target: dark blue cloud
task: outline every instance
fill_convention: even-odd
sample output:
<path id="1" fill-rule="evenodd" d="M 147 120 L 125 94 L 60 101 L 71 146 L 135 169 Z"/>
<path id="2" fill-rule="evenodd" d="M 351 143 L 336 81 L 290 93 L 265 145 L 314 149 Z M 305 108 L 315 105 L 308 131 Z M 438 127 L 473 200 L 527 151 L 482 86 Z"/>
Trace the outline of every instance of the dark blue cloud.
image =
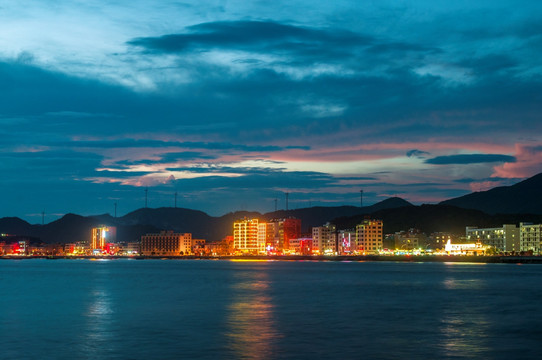
<path id="1" fill-rule="evenodd" d="M 438 165 L 461 164 L 493 163 L 494 162 L 515 162 L 516 158 L 512 156 L 508 155 L 494 154 L 462 154 L 458 155 L 438 156 L 424 161 L 428 164 Z"/>
<path id="2" fill-rule="evenodd" d="M 407 157 L 411 157 L 424 158 L 431 154 L 428 152 L 415 149 L 407 151 L 406 155 Z"/>
<path id="3" fill-rule="evenodd" d="M 181 52 L 191 50 L 196 50 L 216 48 L 234 48 L 238 49 L 257 48 L 270 50 L 271 45 L 275 50 L 280 49 L 288 51 L 311 53 L 312 45 L 334 44 L 334 47 L 358 45 L 368 45 L 373 43 L 373 38 L 366 36 L 362 36 L 349 31 L 330 31 L 300 27 L 268 21 L 221 21 L 217 22 L 204 23 L 188 27 L 186 33 L 165 35 L 160 37 L 140 38 L 129 41 L 128 45 L 140 46 L 153 51 L 164 52 Z"/>
<path id="4" fill-rule="evenodd" d="M 221 49 L 240 50 L 273 55 L 288 55 L 293 57 L 285 61 L 289 65 L 306 66 L 308 61 L 324 61 L 344 63 L 349 60 L 360 59 L 360 52 L 365 52 L 365 59 L 364 64 L 383 54 L 399 56 L 410 52 L 430 54 L 439 53 L 439 49 L 418 44 L 405 42 L 391 42 L 370 36 L 336 28 L 313 28 L 297 26 L 271 21 L 224 21 L 204 23 L 188 27 L 185 32 L 177 34 L 170 34 L 159 37 L 152 37 L 132 39 L 127 44 L 143 48 L 150 54 L 200 52 L 215 49 Z M 259 64 L 257 59 L 247 59 L 241 61 Z"/>

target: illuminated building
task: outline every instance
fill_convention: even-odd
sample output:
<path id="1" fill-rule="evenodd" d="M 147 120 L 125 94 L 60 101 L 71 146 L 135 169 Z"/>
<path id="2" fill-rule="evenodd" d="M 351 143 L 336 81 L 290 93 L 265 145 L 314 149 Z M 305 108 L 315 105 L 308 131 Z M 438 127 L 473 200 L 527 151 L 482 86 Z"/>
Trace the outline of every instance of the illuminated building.
<path id="1" fill-rule="evenodd" d="M 233 236 L 227 236 L 224 238 L 219 242 L 208 243 L 207 242 L 206 247 L 210 253 L 210 255 L 217 256 L 224 256 L 231 255 L 233 252 Z"/>
<path id="2" fill-rule="evenodd" d="M 258 253 L 263 254 L 266 252 L 266 248 L 267 234 L 268 224 L 266 223 L 259 223 L 258 226 L 257 241 L 257 245 Z"/>
<path id="3" fill-rule="evenodd" d="M 466 227 L 466 237 L 468 241 L 480 242 L 485 245 L 492 246 L 495 250 L 503 252 L 520 251 L 520 229 L 514 225 L 506 224 L 499 228 L 486 228 Z"/>
<path id="4" fill-rule="evenodd" d="M 484 245 L 480 242 L 474 243 L 464 243 L 452 244 L 449 239 L 445 246 L 445 252 L 450 255 L 482 255 L 490 248 L 486 245 Z"/>
<path id="5" fill-rule="evenodd" d="M 535 255 L 540 255 L 542 247 L 542 224 L 520 223 L 520 243 L 519 250 L 526 252 L 531 252 Z"/>
<path id="6" fill-rule="evenodd" d="M 91 251 L 96 250 L 103 250 L 107 243 L 114 242 L 116 235 L 116 227 L 100 226 L 92 229 Z"/>
<path id="7" fill-rule="evenodd" d="M 398 250 L 408 250 L 408 251 L 421 248 L 424 249 L 426 248 L 426 236 L 420 230 L 416 229 L 410 229 L 407 231 L 402 231 L 394 233 L 394 248 Z"/>
<path id="8" fill-rule="evenodd" d="M 354 252 L 361 254 L 376 254 L 382 249 L 383 237 L 383 224 L 382 220 L 370 220 L 366 219 L 360 224 L 356 226 L 356 236 L 355 247 Z"/>
<path id="9" fill-rule="evenodd" d="M 192 239 L 192 254 L 199 256 L 202 256 L 207 254 L 207 250 L 205 245 L 206 241 L 203 239 Z"/>
<path id="10" fill-rule="evenodd" d="M 336 228 L 333 224 L 328 223 L 323 226 L 317 227 L 312 227 L 313 249 L 313 253 L 326 254 L 335 254 L 337 251 L 336 237 L 337 239 Z"/>
<path id="11" fill-rule="evenodd" d="M 0 254 L 3 255 L 12 255 L 23 256 L 28 254 L 28 251 L 29 245 L 28 241 L 22 240 L 23 241 L 18 241 L 10 243 L 2 242 L 0 244 Z"/>
<path id="12" fill-rule="evenodd" d="M 272 219 L 267 224 L 266 243 L 266 247 L 276 253 L 286 253 L 290 251 L 289 243 L 290 239 L 296 239 L 301 237 L 301 219 L 291 218 L 285 218 L 281 219 Z"/>
<path id="13" fill-rule="evenodd" d="M 234 249 L 235 249 L 244 253 L 252 253 L 254 254 L 258 252 L 258 247 L 259 219 L 242 219 L 234 222 L 233 227 L 234 231 L 233 232 L 234 245 L 233 243 Z"/>
<path id="14" fill-rule="evenodd" d="M 447 232 L 435 232 L 430 234 L 426 241 L 426 247 L 436 251 L 444 251 L 445 246 L 449 240 L 455 243 L 461 239 L 457 235 Z"/>
<path id="15" fill-rule="evenodd" d="M 290 239 L 289 242 L 289 249 L 292 254 L 301 255 L 311 255 L 312 253 L 312 247 L 313 239 L 311 238 L 300 238 L 298 239 Z"/>
<path id="16" fill-rule="evenodd" d="M 121 253 L 124 255 L 137 255 L 141 253 L 141 243 L 139 242 L 126 242 L 120 244 L 121 248 Z"/>
<path id="17" fill-rule="evenodd" d="M 350 254 L 353 252 L 353 248 L 355 245 L 356 232 L 353 230 L 342 230 L 337 233 L 338 240 L 337 242 L 338 246 L 338 253 L 342 255 L 345 255 Z"/>
<path id="18" fill-rule="evenodd" d="M 192 235 L 191 233 L 176 233 L 173 231 L 162 231 L 158 234 L 147 234 L 141 237 L 141 254 L 145 256 L 168 256 L 191 255 L 193 246 Z"/>

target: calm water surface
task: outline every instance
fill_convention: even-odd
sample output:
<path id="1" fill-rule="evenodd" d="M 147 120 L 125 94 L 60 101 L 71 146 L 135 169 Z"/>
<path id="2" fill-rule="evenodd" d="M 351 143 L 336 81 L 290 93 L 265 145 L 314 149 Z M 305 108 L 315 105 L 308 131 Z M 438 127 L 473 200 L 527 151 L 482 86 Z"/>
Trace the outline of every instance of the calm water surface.
<path id="1" fill-rule="evenodd" d="M 0 359 L 384 359 L 536 359 L 541 358 L 542 324 L 542 265 L 369 262 L 288 262 L 284 261 L 252 262 L 179 260 L 113 260 L 101 261 L 79 260 L 0 260 Z"/>

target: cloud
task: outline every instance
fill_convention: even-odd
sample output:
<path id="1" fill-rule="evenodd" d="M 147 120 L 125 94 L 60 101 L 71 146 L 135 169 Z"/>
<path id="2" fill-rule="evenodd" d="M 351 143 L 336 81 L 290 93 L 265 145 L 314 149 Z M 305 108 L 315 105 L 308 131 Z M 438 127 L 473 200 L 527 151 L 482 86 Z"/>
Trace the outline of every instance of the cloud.
<path id="1" fill-rule="evenodd" d="M 542 145 L 534 145 L 517 144 L 515 154 L 516 162 L 509 162 L 495 167 L 494 170 L 493 176 L 504 178 L 524 178 L 532 176 L 542 172 Z"/>
<path id="2" fill-rule="evenodd" d="M 223 21 L 204 23 L 188 27 L 186 33 L 165 35 L 160 37 L 137 38 L 129 41 L 128 45 L 139 46 L 157 52 L 183 52 L 191 50 L 208 50 L 214 48 L 245 50 L 255 50 L 268 52 L 272 50 L 289 52 L 308 55 L 316 55 L 319 48 L 325 49 L 322 45 L 333 45 L 333 48 L 356 45 L 370 45 L 373 41 L 372 37 L 362 36 L 349 31 L 328 31 L 290 25 L 269 21 Z"/>
<path id="3" fill-rule="evenodd" d="M 439 165 L 462 164 L 476 164 L 481 163 L 504 162 L 515 162 L 516 158 L 512 156 L 508 155 L 492 154 L 461 154 L 457 155 L 438 156 L 424 161 L 428 164 Z"/>
<path id="4" fill-rule="evenodd" d="M 424 158 L 431 154 L 430 153 L 425 151 L 415 149 L 407 151 L 406 156 L 410 158 L 410 157 L 423 158 Z"/>

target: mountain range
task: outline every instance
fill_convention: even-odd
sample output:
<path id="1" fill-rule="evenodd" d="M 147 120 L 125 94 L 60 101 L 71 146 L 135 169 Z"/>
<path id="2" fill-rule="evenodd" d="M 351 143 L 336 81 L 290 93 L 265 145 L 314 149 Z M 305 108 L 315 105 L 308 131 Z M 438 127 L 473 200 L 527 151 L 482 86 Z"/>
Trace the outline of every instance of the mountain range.
<path id="1" fill-rule="evenodd" d="M 445 205 L 450 205 L 468 209 L 476 209 L 491 214 L 522 214 L 542 214 L 542 173 L 541 173 L 511 186 L 496 187 L 487 191 L 476 192 L 439 203 Z"/>
<path id="2" fill-rule="evenodd" d="M 484 192 L 478 192 L 442 202 L 436 205 L 425 205 L 416 206 L 398 197 L 392 197 L 370 206 L 362 207 L 348 206 L 326 207 L 314 207 L 291 210 L 281 210 L 263 214 L 245 211 L 229 213 L 220 217 L 213 217 L 201 211 L 181 208 L 142 208 L 120 217 L 113 217 L 108 214 L 83 217 L 75 214 L 68 214 L 57 220 L 44 225 L 33 225 L 18 218 L 0 218 L 0 233 L 14 234 L 38 238 L 47 243 L 65 243 L 89 239 L 93 227 L 104 225 L 117 227 L 117 241 L 137 241 L 143 234 L 169 230 L 192 233 L 194 238 L 202 238 L 208 241 L 217 241 L 232 233 L 232 225 L 235 220 L 244 218 L 257 217 L 263 220 L 269 220 L 274 218 L 295 217 L 301 219 L 303 233 L 309 232 L 311 227 L 322 225 L 327 222 L 335 223 L 338 229 L 352 228 L 365 217 L 369 216 L 384 220 L 384 233 L 390 233 L 411 228 L 417 228 L 427 233 L 438 231 L 446 231 L 462 234 L 466 226 L 495 227 L 507 223 L 531 222 L 538 223 L 542 222 L 542 173 L 511 186 L 495 188 Z"/>

